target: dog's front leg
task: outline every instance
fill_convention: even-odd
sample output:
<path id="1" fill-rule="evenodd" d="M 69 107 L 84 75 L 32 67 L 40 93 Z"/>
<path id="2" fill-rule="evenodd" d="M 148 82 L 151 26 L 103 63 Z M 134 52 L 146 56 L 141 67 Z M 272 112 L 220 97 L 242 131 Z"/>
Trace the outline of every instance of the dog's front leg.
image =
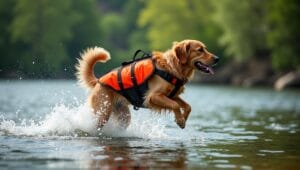
<path id="1" fill-rule="evenodd" d="M 184 109 L 184 113 L 183 115 L 185 119 L 186 120 L 187 120 L 189 115 L 191 111 L 191 106 L 178 96 L 173 99 Z"/>
<path id="2" fill-rule="evenodd" d="M 182 114 L 180 109 L 180 105 L 175 101 L 169 98 L 163 94 L 153 94 L 150 98 L 150 102 L 162 108 L 167 108 L 165 109 L 173 110 L 173 111 L 175 114 L 176 123 L 183 129 L 185 126 L 185 120 Z"/>

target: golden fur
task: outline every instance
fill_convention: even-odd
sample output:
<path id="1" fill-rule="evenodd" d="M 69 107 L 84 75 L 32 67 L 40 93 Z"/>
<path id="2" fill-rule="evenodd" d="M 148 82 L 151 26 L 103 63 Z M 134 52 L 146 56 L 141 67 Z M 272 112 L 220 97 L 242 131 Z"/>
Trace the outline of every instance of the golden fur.
<path id="1" fill-rule="evenodd" d="M 81 59 L 78 59 L 79 63 L 76 67 L 78 72 L 76 74 L 80 84 L 91 89 L 91 93 L 89 97 L 89 102 L 95 113 L 98 117 L 98 126 L 101 127 L 107 122 L 111 115 L 115 117 L 120 126 L 127 127 L 130 122 L 130 112 L 128 106 L 130 104 L 125 98 L 114 91 L 98 83 L 93 71 L 94 66 L 96 62 L 100 62 L 104 63 L 110 59 L 110 54 L 103 48 L 96 47 L 87 49 L 81 56 Z M 193 78 L 194 70 L 197 69 L 194 62 L 198 61 L 208 66 L 216 63 L 216 59 L 214 55 L 207 51 L 206 47 L 202 42 L 194 40 L 182 40 L 184 41 L 174 43 L 171 49 L 164 52 L 153 52 L 152 55 L 158 68 L 166 71 L 180 79 L 188 81 Z M 176 122 L 181 128 L 185 128 L 185 123 L 191 111 L 191 106 L 178 96 L 183 92 L 184 88 L 183 86 L 172 99 L 167 97 L 174 87 L 174 86 L 157 75 L 153 75 L 148 82 L 149 90 L 146 92 L 144 105 L 153 110 L 159 112 L 163 110 L 174 111 Z"/>

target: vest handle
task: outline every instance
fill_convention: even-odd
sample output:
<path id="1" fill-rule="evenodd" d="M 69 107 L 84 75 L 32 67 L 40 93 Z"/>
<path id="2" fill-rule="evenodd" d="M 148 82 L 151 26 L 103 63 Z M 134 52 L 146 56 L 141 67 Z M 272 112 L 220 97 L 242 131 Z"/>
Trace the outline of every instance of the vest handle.
<path id="1" fill-rule="evenodd" d="M 152 55 L 140 49 L 135 52 L 133 57 L 131 61 L 124 62 L 123 61 L 122 66 L 130 64 L 136 61 L 139 61 L 147 58 L 151 58 L 152 56 Z M 139 55 L 141 56 L 137 58 L 138 54 L 142 54 L 143 55 Z"/>

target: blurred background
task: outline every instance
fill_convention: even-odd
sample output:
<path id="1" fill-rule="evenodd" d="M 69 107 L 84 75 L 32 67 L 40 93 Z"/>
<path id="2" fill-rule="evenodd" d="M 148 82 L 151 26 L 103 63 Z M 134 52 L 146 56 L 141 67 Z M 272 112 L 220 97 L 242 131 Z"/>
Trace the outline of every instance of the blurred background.
<path id="1" fill-rule="evenodd" d="M 0 0 L 0 169 L 47 169 L 52 168 L 65 169 L 69 168 L 110 169 L 240 169 L 244 170 L 261 169 L 300 169 L 300 8 L 300 0 Z M 81 52 L 88 47 L 99 46 L 110 51 L 112 58 L 107 64 L 96 64 L 95 72 L 98 76 L 132 58 L 135 51 L 139 49 L 149 52 L 156 50 L 164 51 L 171 48 L 173 42 L 185 39 L 195 39 L 203 41 L 207 45 L 208 50 L 221 58 L 214 75 L 196 74 L 193 84 L 189 84 L 182 96 L 192 107 L 192 111 L 184 131 L 176 126 L 173 114 L 155 114 L 144 109 L 137 111 L 132 110 L 131 123 L 127 130 L 116 127 L 112 118 L 103 130 L 96 129 L 96 120 L 92 110 L 86 101 L 88 94 L 75 83 L 75 65 Z M 274 87 L 279 90 L 288 87 L 298 87 L 298 89 L 289 88 L 279 92 L 272 89 Z"/>
<path id="2" fill-rule="evenodd" d="M 37 1 L 27 0 L 0 0 L 0 78 L 5 79 L 74 79 L 74 66 L 80 53 L 87 47 L 96 46 L 104 47 L 111 52 L 112 60 L 106 64 L 97 66 L 96 73 L 100 75 L 118 65 L 123 61 L 129 60 L 137 49 L 142 49 L 146 51 L 159 50 L 165 50 L 171 47 L 173 41 L 179 41 L 185 39 L 195 39 L 203 41 L 210 51 L 221 57 L 221 61 L 214 76 L 196 74 L 195 82 L 236 85 L 241 86 L 275 86 L 279 89 L 289 86 L 299 86 L 300 73 L 299 69 L 300 61 L 300 25 L 299 21 L 300 11 L 300 1 L 296 0 L 191 0 L 125 0 L 41 0 Z"/>

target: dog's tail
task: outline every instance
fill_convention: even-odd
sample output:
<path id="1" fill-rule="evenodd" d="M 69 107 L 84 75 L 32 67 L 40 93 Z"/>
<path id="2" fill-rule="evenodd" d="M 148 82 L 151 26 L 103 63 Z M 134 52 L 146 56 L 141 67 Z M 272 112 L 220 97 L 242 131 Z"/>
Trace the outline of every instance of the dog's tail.
<path id="1" fill-rule="evenodd" d="M 76 66 L 76 71 L 77 69 L 76 76 L 80 84 L 81 85 L 85 87 L 92 88 L 97 84 L 97 79 L 94 74 L 94 64 L 95 66 L 96 62 L 100 62 L 104 63 L 110 59 L 110 55 L 108 51 L 107 51 L 103 48 L 97 47 L 93 47 L 95 48 L 90 48 L 86 49 L 80 56 L 82 57 L 79 59 L 78 58 L 78 63 Z"/>

